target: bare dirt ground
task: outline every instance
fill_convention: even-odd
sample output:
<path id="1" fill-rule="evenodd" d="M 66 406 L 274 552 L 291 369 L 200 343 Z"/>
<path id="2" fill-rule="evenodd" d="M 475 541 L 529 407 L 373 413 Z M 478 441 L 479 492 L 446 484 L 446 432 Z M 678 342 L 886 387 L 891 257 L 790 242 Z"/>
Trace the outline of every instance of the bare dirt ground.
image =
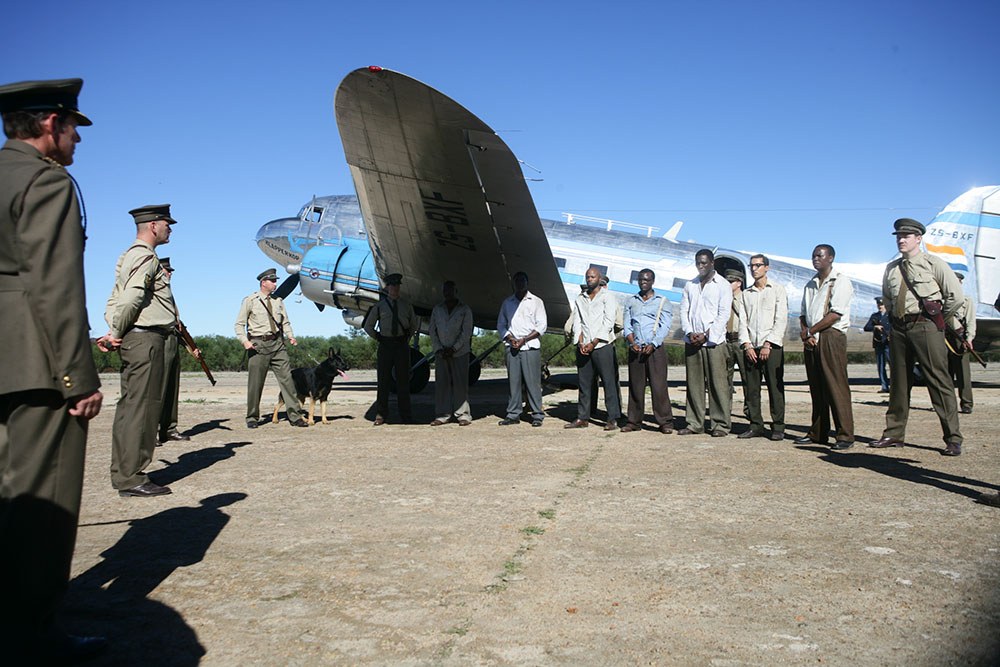
<path id="1" fill-rule="evenodd" d="M 878 394 L 872 367 L 851 366 L 858 445 L 842 454 L 822 446 L 729 438 L 562 429 L 575 412 L 576 390 L 547 390 L 545 426 L 496 426 L 507 398 L 504 373 L 489 370 L 471 392 L 475 420 L 472 426 L 372 425 L 364 416 L 374 398 L 374 373 L 354 371 L 332 391 L 333 424 L 298 430 L 284 422 L 250 431 L 244 427 L 245 374 L 223 374 L 213 389 L 201 375 L 184 374 L 180 421 L 193 440 L 157 448 L 152 479 L 171 486 L 174 495 L 151 499 L 121 498 L 111 489 L 108 474 L 117 376 L 105 376 L 106 410 L 92 423 L 80 531 L 65 619 L 72 632 L 107 634 L 114 647 L 97 665 L 314 665 L 341 664 L 467 665 L 632 664 L 679 665 L 1000 665 L 1000 510 L 973 502 L 980 492 L 1000 489 L 1000 371 L 976 369 L 976 412 L 961 419 L 966 442 L 962 457 L 944 458 L 938 423 L 923 388 L 916 389 L 906 448 L 875 450 L 865 446 L 883 431 L 886 396 Z M 811 409 L 802 367 L 788 367 L 788 435 L 798 438 L 806 429 Z M 415 399 L 416 417 L 425 424 L 433 418 L 433 384 Z M 683 369 L 671 368 L 671 393 L 677 417 L 683 416 Z M 271 380 L 263 404 L 272 407 L 277 391 Z M 738 416 L 733 431 L 746 430 Z"/>

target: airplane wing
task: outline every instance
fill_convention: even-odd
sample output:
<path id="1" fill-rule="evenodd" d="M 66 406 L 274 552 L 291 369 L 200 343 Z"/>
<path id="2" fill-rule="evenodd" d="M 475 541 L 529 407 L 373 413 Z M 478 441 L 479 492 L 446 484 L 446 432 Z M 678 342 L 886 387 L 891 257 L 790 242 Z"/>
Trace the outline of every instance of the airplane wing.
<path id="1" fill-rule="evenodd" d="M 477 327 L 495 329 L 500 303 L 511 293 L 510 276 L 523 269 L 529 276 L 529 289 L 545 301 L 550 323 L 558 328 L 569 316 L 569 303 L 521 169 L 513 153 L 485 122 L 439 91 L 399 73 L 377 68 L 360 68 L 347 75 L 336 91 L 335 114 L 380 277 L 396 272 L 404 274 L 403 293 L 420 313 L 439 302 L 442 281 L 455 280 L 462 300 L 472 308 Z"/>

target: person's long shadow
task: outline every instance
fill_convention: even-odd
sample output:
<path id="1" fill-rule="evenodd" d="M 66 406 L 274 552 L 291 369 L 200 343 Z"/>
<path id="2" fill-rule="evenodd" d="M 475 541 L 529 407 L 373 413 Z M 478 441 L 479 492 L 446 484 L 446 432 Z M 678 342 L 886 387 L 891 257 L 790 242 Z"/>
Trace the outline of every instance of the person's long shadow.
<path id="1" fill-rule="evenodd" d="M 178 568 L 199 563 L 230 519 L 221 508 L 247 498 L 247 493 L 235 492 L 216 495 L 203 499 L 198 507 L 182 507 L 169 509 L 148 517 L 129 521 L 130 528 L 116 544 L 101 554 L 103 560 L 71 581 L 66 599 L 66 614 L 76 632 L 107 636 L 112 647 L 96 664 L 151 664 L 182 666 L 197 665 L 206 653 L 195 632 L 173 608 L 147 597 Z"/>
<path id="2" fill-rule="evenodd" d="M 797 449 L 821 453 L 820 460 L 846 468 L 863 468 L 902 480 L 930 486 L 975 499 L 980 496 L 980 491 L 962 485 L 978 486 L 987 489 L 1000 490 L 1000 485 L 929 469 L 916 465 L 917 461 L 861 452 L 849 453 L 835 452 L 823 447 L 807 446 L 796 446 Z"/>
<path id="3" fill-rule="evenodd" d="M 235 449 L 252 443 L 248 441 L 231 442 L 218 447 L 212 447 L 184 453 L 174 462 L 160 460 L 167 465 L 163 469 L 150 473 L 150 478 L 160 485 L 168 485 L 209 467 L 218 462 L 235 456 Z"/>
<path id="4" fill-rule="evenodd" d="M 224 430 L 231 431 L 231 428 L 222 424 L 230 420 L 227 418 L 222 419 L 213 419 L 195 425 L 185 431 L 186 435 L 193 436 L 213 430 Z"/>

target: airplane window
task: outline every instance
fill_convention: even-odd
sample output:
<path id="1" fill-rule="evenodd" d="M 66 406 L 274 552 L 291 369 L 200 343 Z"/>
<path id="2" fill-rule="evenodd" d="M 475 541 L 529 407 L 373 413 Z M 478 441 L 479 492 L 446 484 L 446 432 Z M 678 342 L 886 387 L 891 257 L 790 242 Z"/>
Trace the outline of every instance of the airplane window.
<path id="1" fill-rule="evenodd" d="M 673 286 L 675 289 L 679 289 L 683 290 L 688 281 L 687 279 L 681 278 L 675 278 L 673 281 Z"/>
<path id="2" fill-rule="evenodd" d="M 608 267 L 606 265 L 590 264 L 589 269 L 596 269 L 599 273 L 599 274 L 603 276 L 607 275 L 607 271 Z"/>
<path id="3" fill-rule="evenodd" d="M 633 270 L 632 272 L 631 270 L 630 281 L 629 279 L 630 284 L 634 284 L 637 285 L 638 281 L 638 276 L 640 272 L 635 270 Z"/>
<path id="4" fill-rule="evenodd" d="M 555 263 L 557 268 L 565 268 L 566 266 L 566 259 L 564 258 L 558 257 L 554 257 Z"/>

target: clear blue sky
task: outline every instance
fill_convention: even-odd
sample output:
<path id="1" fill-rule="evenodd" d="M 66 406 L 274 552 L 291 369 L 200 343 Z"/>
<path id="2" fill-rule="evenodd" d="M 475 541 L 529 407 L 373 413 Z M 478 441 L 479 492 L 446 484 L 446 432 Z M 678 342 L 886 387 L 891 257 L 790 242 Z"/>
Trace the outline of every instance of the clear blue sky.
<path id="1" fill-rule="evenodd" d="M 129 208 L 168 201 L 179 223 L 171 243 L 159 250 L 178 268 L 173 283 L 182 314 L 193 334 L 230 334 L 240 300 L 256 287 L 255 274 L 271 264 L 252 242 L 257 228 L 266 220 L 292 215 L 313 195 L 354 193 L 332 111 L 334 89 L 351 69 L 376 64 L 413 76 L 459 101 L 498 131 L 520 158 L 542 170 L 531 190 L 542 218 L 567 211 L 666 227 L 684 219 L 683 239 L 804 257 L 817 242 L 832 242 L 844 262 L 886 261 L 895 251 L 888 233 L 892 220 L 903 215 L 925 220 L 969 187 L 1000 183 L 1000 143 L 997 139 L 1000 4 L 995 0 L 811 1 L 505 2 L 74 2 L 55 0 L 38 9 L 20 9 L 36 22 L 19 25 L 8 10 L 0 50 L 0 82 L 78 76 L 85 79 L 80 108 L 92 118 L 71 170 L 82 186 L 90 223 L 86 262 L 89 312 L 94 335 L 104 334 L 103 307 L 113 283 L 115 260 L 134 238 Z M 345 331 L 340 315 L 292 298 L 288 308 L 298 335 L 331 335 Z"/>

